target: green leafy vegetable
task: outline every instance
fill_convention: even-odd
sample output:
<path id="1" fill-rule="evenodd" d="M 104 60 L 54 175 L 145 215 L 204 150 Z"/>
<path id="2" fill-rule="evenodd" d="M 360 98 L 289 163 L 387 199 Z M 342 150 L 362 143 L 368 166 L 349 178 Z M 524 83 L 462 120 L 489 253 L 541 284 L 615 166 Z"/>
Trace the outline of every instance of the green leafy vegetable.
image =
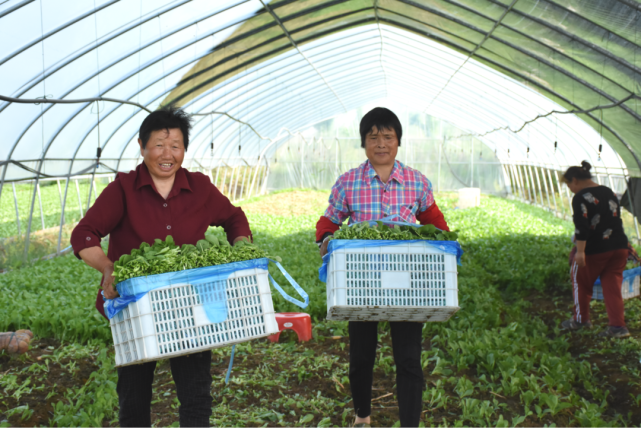
<path id="1" fill-rule="evenodd" d="M 181 247 L 177 246 L 171 236 L 167 236 L 165 240 L 156 239 L 153 245 L 143 242 L 139 249 L 135 249 L 128 255 L 124 255 L 114 263 L 114 275 L 116 283 L 132 278 L 203 267 L 268 257 L 267 253 L 252 243 L 241 241 L 232 247 L 224 238 L 207 234 L 204 239 L 198 241 L 196 245 L 185 244 Z"/>
<path id="2" fill-rule="evenodd" d="M 454 241 L 458 239 L 458 234 L 455 232 L 442 231 L 438 229 L 433 225 L 425 225 L 418 228 L 413 226 L 399 225 L 391 227 L 378 220 L 375 225 L 370 226 L 368 222 L 362 222 L 351 227 L 344 225 L 333 235 L 332 239 L 361 240 L 441 240 Z"/>

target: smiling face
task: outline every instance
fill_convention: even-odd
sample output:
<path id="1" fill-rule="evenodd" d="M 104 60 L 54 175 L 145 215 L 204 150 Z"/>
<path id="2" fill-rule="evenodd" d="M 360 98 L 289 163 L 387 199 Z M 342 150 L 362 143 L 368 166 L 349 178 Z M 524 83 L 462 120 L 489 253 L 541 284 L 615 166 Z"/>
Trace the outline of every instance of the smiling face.
<path id="1" fill-rule="evenodd" d="M 154 179 L 164 180 L 173 178 L 175 174 L 180 168 L 184 158 L 185 150 L 183 140 L 183 134 L 179 128 L 172 128 L 152 131 L 149 139 L 144 149 L 142 146 L 142 140 L 138 139 L 144 161 L 150 173 Z"/>
<path id="2" fill-rule="evenodd" d="M 373 166 L 388 166 L 393 165 L 397 154 L 399 144 L 395 130 L 385 128 L 378 130 L 374 125 L 366 137 L 365 145 L 366 155 Z"/>

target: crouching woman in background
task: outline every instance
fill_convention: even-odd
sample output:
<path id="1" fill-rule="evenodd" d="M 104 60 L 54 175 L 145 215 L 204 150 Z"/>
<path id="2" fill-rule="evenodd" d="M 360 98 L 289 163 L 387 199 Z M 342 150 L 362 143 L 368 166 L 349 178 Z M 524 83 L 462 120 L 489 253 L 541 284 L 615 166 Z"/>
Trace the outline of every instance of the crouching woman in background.
<path id="1" fill-rule="evenodd" d="M 573 216 L 575 227 L 575 238 L 577 250 L 571 268 L 571 279 L 573 287 L 574 307 L 573 318 L 563 322 L 560 327 L 570 330 L 577 330 L 581 328 L 591 328 L 589 309 L 594 283 L 600 277 L 603 294 L 610 326 L 598 336 L 623 337 L 631 336 L 624 321 L 624 306 L 621 292 L 622 276 L 628 257 L 628 239 L 624 232 L 621 217 L 621 209 L 618 199 L 611 189 L 594 182 L 590 173 L 591 165 L 583 160 L 582 165 L 570 167 L 563 175 L 562 180 L 575 195 L 572 200 Z"/>

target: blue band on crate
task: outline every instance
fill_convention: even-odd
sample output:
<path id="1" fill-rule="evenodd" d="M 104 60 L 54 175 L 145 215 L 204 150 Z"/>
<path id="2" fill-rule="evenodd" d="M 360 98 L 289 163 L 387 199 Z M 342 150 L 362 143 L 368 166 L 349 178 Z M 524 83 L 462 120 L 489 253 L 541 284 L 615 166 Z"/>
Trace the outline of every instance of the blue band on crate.
<path id="1" fill-rule="evenodd" d="M 305 303 L 300 302 L 292 298 L 270 277 L 271 281 L 284 298 L 293 303 L 305 308 L 309 301 L 308 296 L 278 262 L 266 258 L 256 259 L 181 271 L 134 278 L 122 282 L 117 285 L 120 298 L 106 300 L 104 306 L 107 317 L 111 319 L 131 303 L 139 300 L 150 291 L 173 284 L 191 284 L 196 290 L 200 297 L 209 321 L 213 323 L 224 322 L 227 318 L 227 312 L 226 291 L 223 285 L 231 274 L 237 271 L 255 268 L 267 270 L 270 261 L 276 264 L 289 282 L 304 299 Z"/>
<path id="2" fill-rule="evenodd" d="M 297 292 L 304 300 L 304 302 L 301 302 L 293 298 L 286 293 L 273 278 L 270 273 L 268 276 L 273 285 L 286 300 L 304 309 L 308 306 L 309 302 L 309 296 L 285 270 L 279 262 L 271 259 L 267 259 L 276 265 L 285 277 Z"/>
<path id="3" fill-rule="evenodd" d="M 455 241 L 439 241 L 417 240 L 342 240 L 336 239 L 329 242 L 327 254 L 323 256 L 323 263 L 319 270 L 319 279 L 323 282 L 327 282 L 327 273 L 330 257 L 333 252 L 340 249 L 351 248 L 376 247 L 402 245 L 408 243 L 421 243 L 426 246 L 436 248 L 446 253 L 451 254 L 456 256 L 458 265 L 460 265 L 460 259 L 463 253 L 459 243 Z"/>
<path id="4" fill-rule="evenodd" d="M 622 280 L 624 281 L 630 278 L 641 275 L 641 267 L 637 267 L 632 269 L 624 270 L 622 274 Z M 594 285 L 601 285 L 600 276 L 596 281 Z"/>

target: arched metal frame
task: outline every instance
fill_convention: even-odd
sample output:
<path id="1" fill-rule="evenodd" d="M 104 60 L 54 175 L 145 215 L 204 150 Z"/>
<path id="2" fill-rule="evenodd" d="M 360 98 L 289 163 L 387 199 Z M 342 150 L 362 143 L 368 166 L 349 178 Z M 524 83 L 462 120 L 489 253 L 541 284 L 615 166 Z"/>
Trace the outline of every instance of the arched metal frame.
<path id="1" fill-rule="evenodd" d="M 189 16 L 196 1 L 168 0 L 152 11 L 122 16 L 116 30 L 88 42 L 82 49 L 42 70 L 35 63 L 32 70 L 19 71 L 27 78 L 9 96 L 37 95 L 39 86 L 63 73 L 76 73 L 77 83 L 60 89 L 63 98 L 73 98 L 80 92 L 89 94 L 94 81 L 109 74 L 111 83 L 90 95 L 137 100 L 151 108 L 176 100 L 192 112 L 223 110 L 251 124 L 263 135 L 273 135 L 282 127 L 296 130 L 377 98 L 398 98 L 473 133 L 508 124 L 518 124 L 547 109 L 534 97 L 514 92 L 510 82 L 501 87 L 480 77 L 475 82 L 489 86 L 527 107 L 518 112 L 487 99 L 485 104 L 461 106 L 463 89 L 474 95 L 475 87 L 462 88 L 459 80 L 473 81 L 473 75 L 482 65 L 524 83 L 565 108 L 582 109 L 617 101 L 637 89 L 641 74 L 639 40 L 639 7 L 625 0 L 610 0 L 611 21 L 590 9 L 593 0 L 563 2 L 550 0 L 489 1 L 463 0 L 455 3 L 448 0 L 293 1 L 229 1 L 205 8 L 202 14 Z M 53 114 L 64 107 L 56 105 L 18 109 L 9 103 L 0 103 L 0 119 L 23 126 L 1 158 L 34 164 L 36 170 L 50 168 L 48 151 L 73 146 L 67 156 L 72 162 L 67 175 L 88 165 L 87 147 L 95 147 L 96 124 L 85 124 L 91 102 L 68 110 L 71 114 Z M 533 144 L 527 160 L 525 134 L 497 133 L 482 140 L 504 158 L 508 145 L 524 161 L 562 167 L 585 157 L 593 161 L 597 156 L 596 131 L 586 133 L 577 120 L 558 118 L 563 136 L 556 155 Z M 616 153 L 608 156 L 609 168 L 622 168 L 635 175 L 641 174 L 637 152 L 641 144 L 637 138 L 641 116 L 638 99 L 606 112 L 581 115 L 584 121 L 600 132 Z M 224 116 L 197 121 L 190 151 L 195 162 L 207 164 L 234 159 L 238 124 Z M 108 106 L 101 116 L 103 162 L 118 168 L 135 146 L 137 112 L 118 104 Z M 109 0 L 62 22 L 52 23 L 47 31 L 19 47 L 0 44 L 0 75 L 12 74 L 12 63 L 55 36 L 72 35 L 77 23 L 92 17 L 99 21 L 119 5 Z M 94 70 L 73 68 L 90 55 L 98 54 L 111 43 L 133 35 L 155 21 L 180 15 L 181 19 L 162 32 L 130 44 L 119 54 Z M 32 146 L 36 125 L 50 116 L 59 122 L 57 128 L 42 134 L 46 140 L 40 157 L 20 158 L 15 150 Z M 440 72 L 410 67 L 422 55 L 434 55 L 434 41 L 445 47 L 436 59 Z M 258 159 L 262 140 L 241 128 L 247 158 Z M 551 119 L 530 125 L 548 144 L 558 138 Z M 0 11 L 0 26 L 18 12 L 42 1 L 22 1 Z M 4 164 L 1 181 L 30 178 Z M 128 65 L 135 57 L 159 47 L 160 53 L 133 68 Z M 193 29 L 196 34 L 191 38 L 181 36 L 165 52 L 162 43 Z M 202 43 L 218 34 L 229 34 L 218 43 L 204 50 Z M 220 16 L 221 22 L 200 32 L 198 25 Z M 370 70 L 355 76 L 347 71 L 358 66 Z M 403 46 L 403 38 L 424 39 L 411 46 Z M 282 109 L 274 100 L 279 96 L 292 104 Z M 216 140 L 215 162 L 206 147 Z M 184 58 L 165 69 L 165 62 L 174 57 Z M 376 84 L 376 90 L 358 88 L 354 79 L 366 86 Z M 137 78 L 134 91 L 123 92 Z M 559 25 L 564 18 L 576 27 Z M 273 85 L 272 74 L 284 80 Z M 574 81 L 570 95 L 565 83 Z M 296 101 L 283 94 L 297 93 Z M 300 109 L 311 102 L 317 108 Z M 418 89 L 423 100 L 411 93 Z M 163 66 L 163 74 L 151 72 Z M 626 20 L 628 26 L 614 25 Z M 115 78 L 115 69 L 124 74 Z M 544 31 L 548 38 L 536 37 Z M 72 133 L 77 141 L 67 140 Z M 535 63 L 539 69 L 527 68 Z"/>

